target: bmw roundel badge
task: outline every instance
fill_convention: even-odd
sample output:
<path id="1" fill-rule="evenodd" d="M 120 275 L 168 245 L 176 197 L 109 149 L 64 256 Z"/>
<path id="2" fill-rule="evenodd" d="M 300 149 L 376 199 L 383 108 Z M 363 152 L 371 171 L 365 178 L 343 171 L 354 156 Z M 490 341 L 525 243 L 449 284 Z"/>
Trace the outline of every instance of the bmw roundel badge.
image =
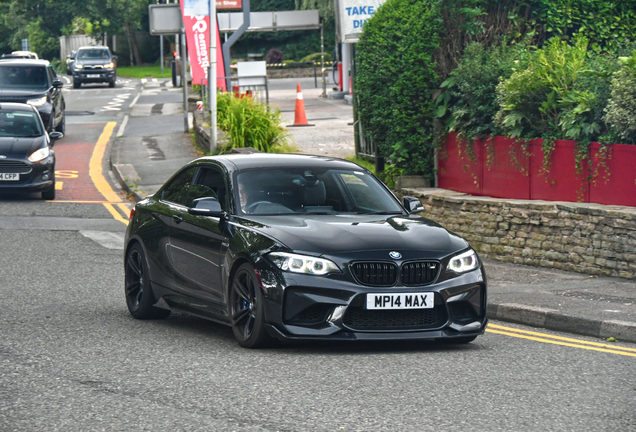
<path id="1" fill-rule="evenodd" d="M 402 258 L 402 256 L 399 252 L 393 251 L 389 253 L 390 257 L 394 259 L 398 259 Z"/>

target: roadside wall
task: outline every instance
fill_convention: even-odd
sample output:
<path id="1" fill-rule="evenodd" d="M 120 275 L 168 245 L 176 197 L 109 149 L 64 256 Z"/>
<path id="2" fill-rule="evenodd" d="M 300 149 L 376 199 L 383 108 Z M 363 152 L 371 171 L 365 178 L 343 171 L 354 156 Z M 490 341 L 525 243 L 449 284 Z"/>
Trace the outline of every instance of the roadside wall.
<path id="1" fill-rule="evenodd" d="M 505 200 L 486 197 L 462 196 L 447 196 L 421 189 L 402 189 L 399 194 L 419 197 L 426 210 L 421 214 L 439 223 L 448 229 L 464 237 L 481 256 L 506 262 L 552 268 L 591 274 L 636 279 L 636 208 L 590 204 L 540 201 Z"/>

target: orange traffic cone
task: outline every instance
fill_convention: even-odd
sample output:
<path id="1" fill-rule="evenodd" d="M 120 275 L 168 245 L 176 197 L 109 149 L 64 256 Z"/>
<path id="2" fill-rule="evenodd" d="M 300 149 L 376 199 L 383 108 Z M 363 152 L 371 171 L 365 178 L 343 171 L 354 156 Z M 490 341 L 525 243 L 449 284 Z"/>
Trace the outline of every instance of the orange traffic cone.
<path id="1" fill-rule="evenodd" d="M 287 127 L 310 126 L 316 126 L 313 124 L 309 124 L 306 117 L 303 97 L 301 89 L 300 83 L 297 83 L 297 94 L 295 106 L 295 117 L 294 124 Z"/>

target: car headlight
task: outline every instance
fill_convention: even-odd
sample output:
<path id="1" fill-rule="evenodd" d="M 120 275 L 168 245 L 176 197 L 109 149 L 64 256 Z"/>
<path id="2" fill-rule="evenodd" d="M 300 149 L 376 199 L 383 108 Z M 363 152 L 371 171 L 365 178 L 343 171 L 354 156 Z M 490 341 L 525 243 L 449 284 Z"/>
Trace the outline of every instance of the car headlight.
<path id="1" fill-rule="evenodd" d="M 476 252 L 474 250 L 470 250 L 450 259 L 448 266 L 448 269 L 456 273 L 462 273 L 476 269 L 479 265 L 479 263 Z"/>
<path id="2" fill-rule="evenodd" d="M 39 149 L 33 153 L 28 157 L 28 160 L 32 162 L 37 162 L 41 161 L 45 159 L 50 155 L 50 151 L 49 147 L 45 147 Z"/>
<path id="3" fill-rule="evenodd" d="M 79 64 L 75 64 L 73 67 L 76 69 L 83 69 L 83 65 Z"/>
<path id="4" fill-rule="evenodd" d="M 107 69 L 111 69 L 115 67 L 114 63 L 112 62 L 103 66 Z"/>
<path id="5" fill-rule="evenodd" d="M 27 103 L 33 106 L 40 106 L 44 105 L 47 101 L 47 96 L 43 96 L 43 97 L 31 99 L 27 100 Z"/>
<path id="6" fill-rule="evenodd" d="M 289 253 L 277 252 L 273 252 L 268 255 L 269 259 L 281 270 L 290 272 L 317 275 L 324 275 L 340 271 L 339 267 L 331 261 L 326 259 Z"/>

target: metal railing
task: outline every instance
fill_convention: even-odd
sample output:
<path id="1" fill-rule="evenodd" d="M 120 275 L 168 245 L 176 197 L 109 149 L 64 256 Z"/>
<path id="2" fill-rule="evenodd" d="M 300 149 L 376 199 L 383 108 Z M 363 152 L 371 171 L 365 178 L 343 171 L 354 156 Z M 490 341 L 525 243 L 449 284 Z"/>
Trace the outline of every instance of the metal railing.
<path id="1" fill-rule="evenodd" d="M 269 105 L 269 88 L 268 77 L 265 75 L 257 75 L 253 76 L 231 76 L 231 92 L 237 97 L 252 97 L 260 102 Z M 200 95 L 205 107 L 206 111 L 210 111 L 208 92 L 208 85 L 201 83 L 201 94 Z M 218 80 L 225 80 L 225 77 L 217 77 Z"/>

